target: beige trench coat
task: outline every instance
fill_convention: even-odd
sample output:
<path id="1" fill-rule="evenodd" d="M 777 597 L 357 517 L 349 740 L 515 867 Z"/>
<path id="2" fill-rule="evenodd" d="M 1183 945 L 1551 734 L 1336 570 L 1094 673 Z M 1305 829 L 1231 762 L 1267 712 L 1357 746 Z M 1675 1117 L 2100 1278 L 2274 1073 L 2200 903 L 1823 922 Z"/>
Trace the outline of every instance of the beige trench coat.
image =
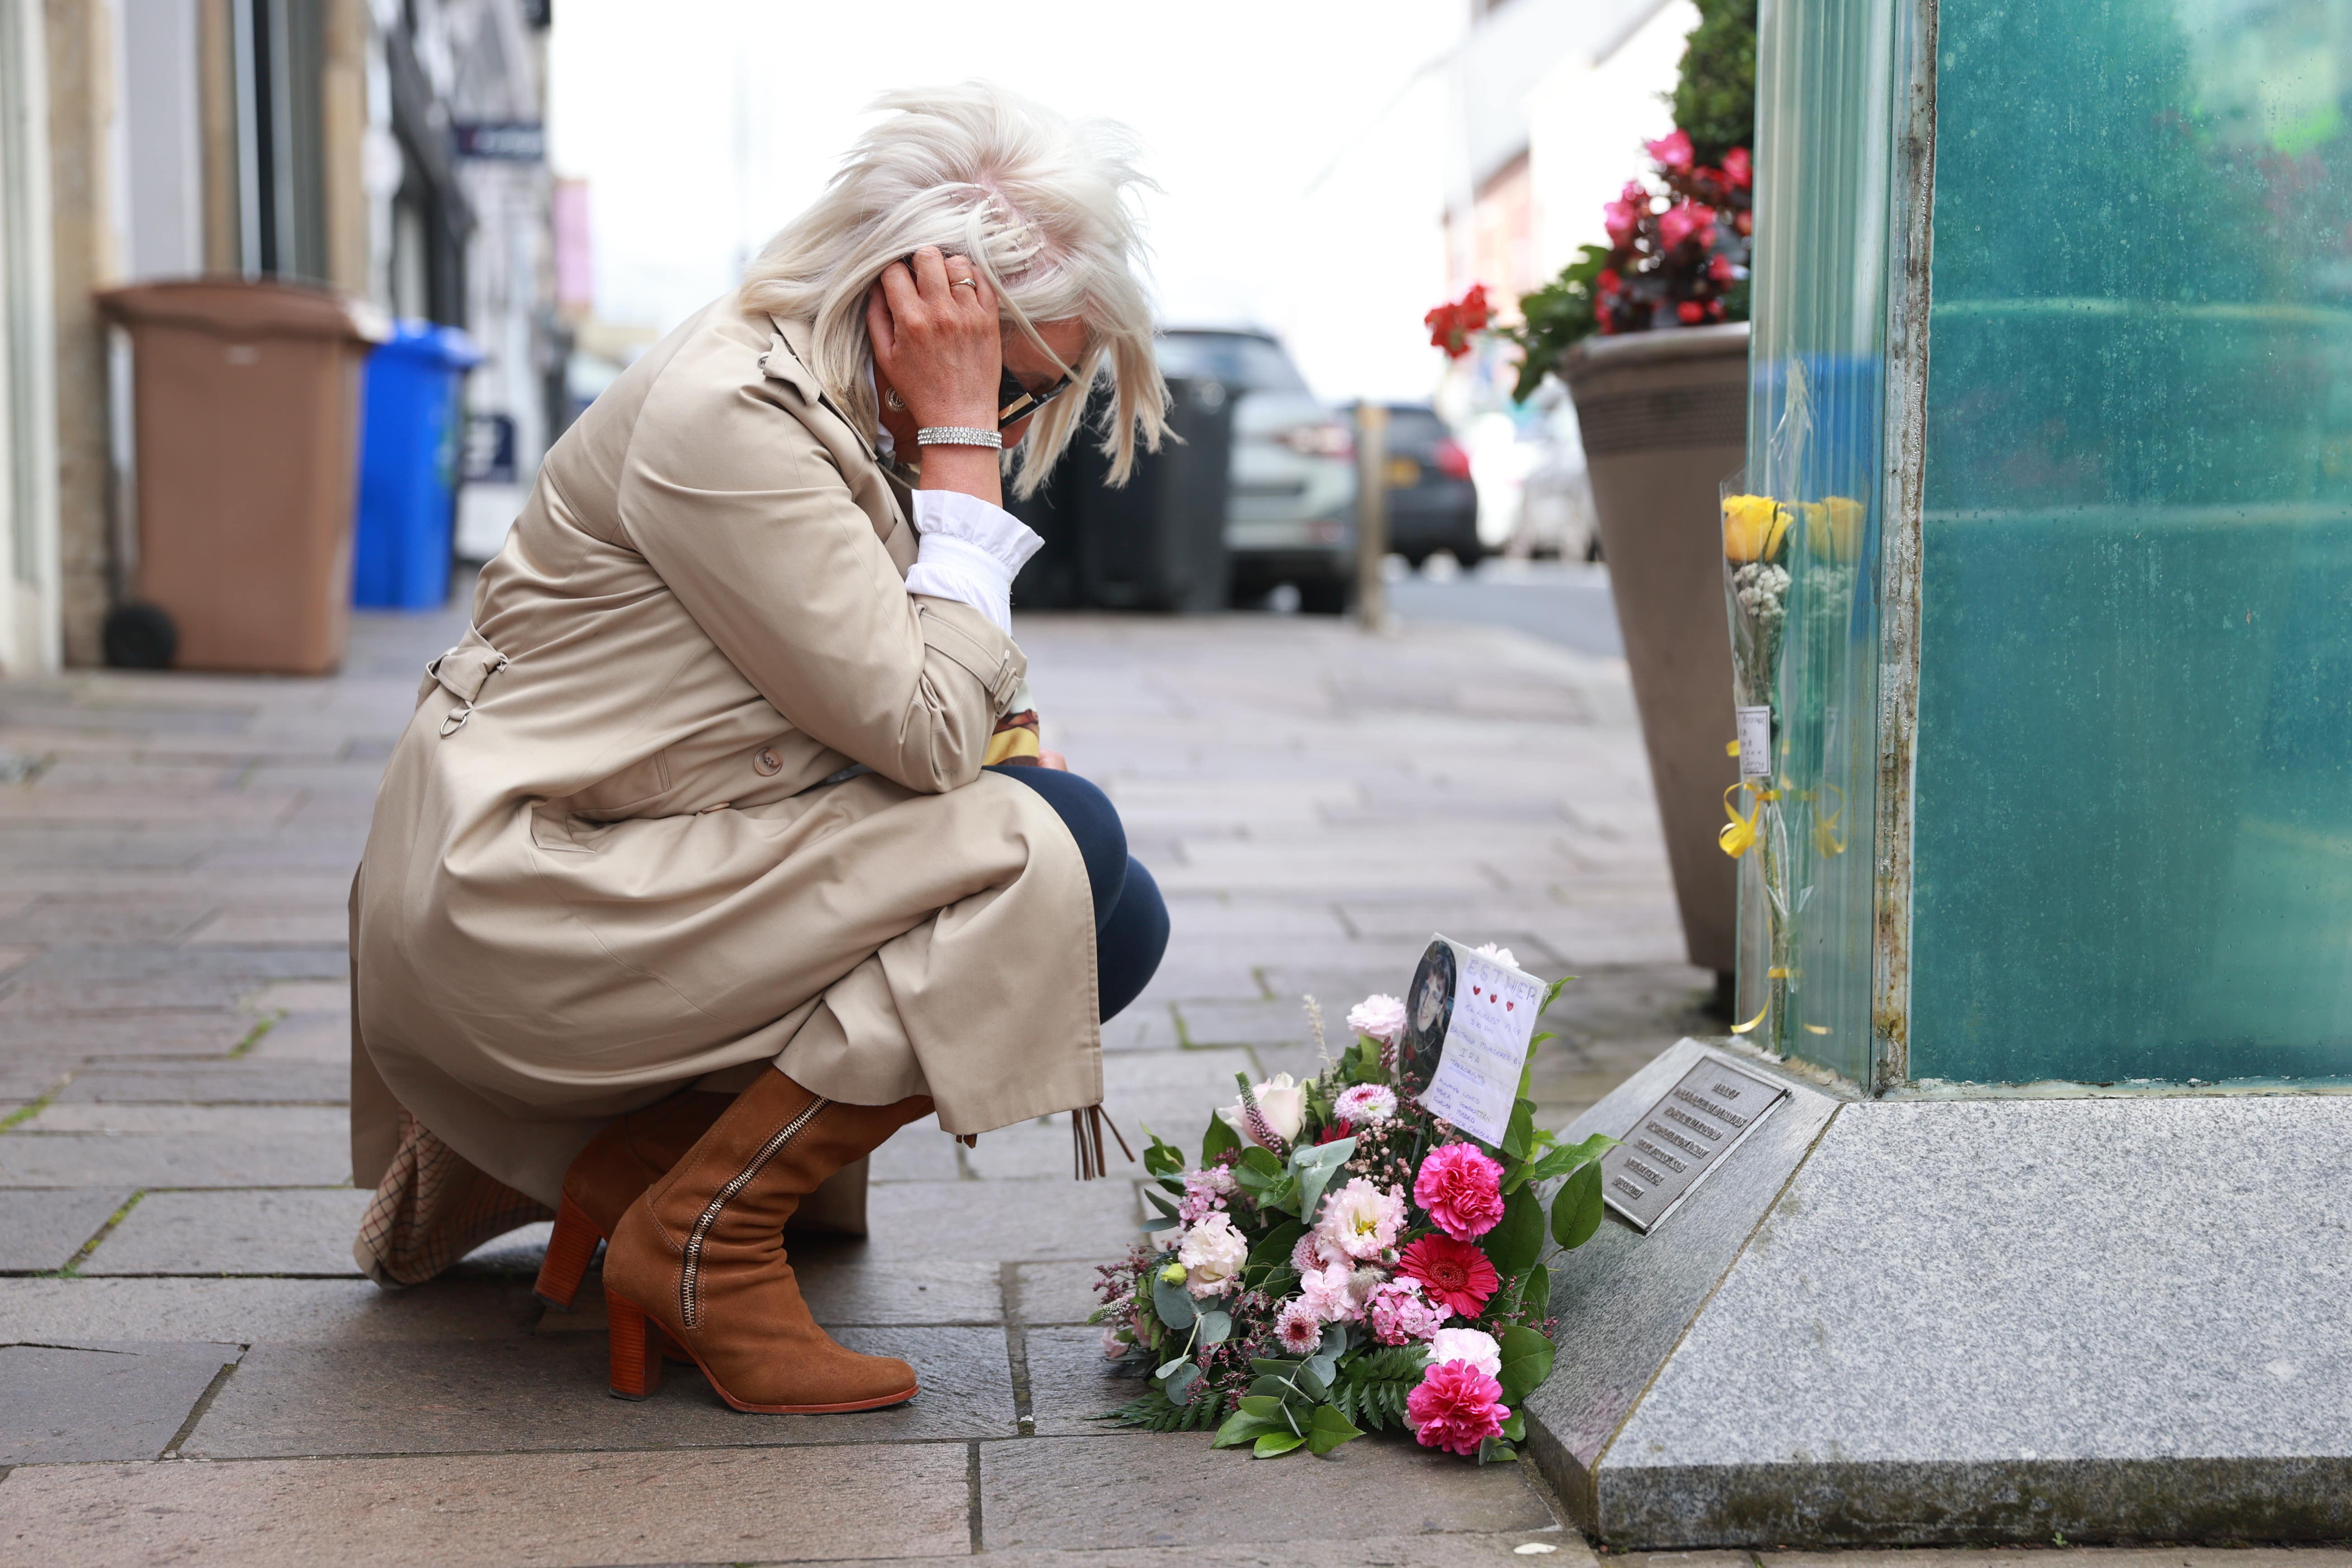
<path id="1" fill-rule="evenodd" d="M 907 498 L 803 367 L 803 327 L 749 314 L 730 296 L 677 331 L 614 384 L 554 448 L 502 552 L 481 574 L 468 637 L 434 663 L 383 778 L 352 900 L 354 1182 L 373 1186 L 394 1152 L 403 1106 L 460 1155 L 512 1187 L 552 1205 L 566 1164 L 605 1121 L 710 1075 L 771 1061 L 821 1095 L 863 1104 L 929 1092 L 948 1131 L 969 1134 L 1101 1101 L 1092 900 L 1080 851 L 1057 816 L 1024 784 L 980 771 L 992 731 L 1026 668 L 1019 648 L 975 609 L 903 590 L 917 549 Z"/>

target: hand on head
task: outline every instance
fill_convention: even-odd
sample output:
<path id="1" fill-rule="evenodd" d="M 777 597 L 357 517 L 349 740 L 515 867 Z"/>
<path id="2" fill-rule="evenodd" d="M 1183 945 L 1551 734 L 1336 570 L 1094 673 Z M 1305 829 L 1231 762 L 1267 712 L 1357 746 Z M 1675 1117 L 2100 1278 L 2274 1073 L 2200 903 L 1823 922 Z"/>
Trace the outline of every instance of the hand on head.
<path id="1" fill-rule="evenodd" d="M 937 247 L 923 247 L 907 262 L 891 264 L 868 295 L 868 325 L 877 376 L 885 388 L 897 394 L 913 427 L 956 426 L 996 429 L 997 395 L 1003 365 L 997 299 L 966 257 L 943 255 Z"/>

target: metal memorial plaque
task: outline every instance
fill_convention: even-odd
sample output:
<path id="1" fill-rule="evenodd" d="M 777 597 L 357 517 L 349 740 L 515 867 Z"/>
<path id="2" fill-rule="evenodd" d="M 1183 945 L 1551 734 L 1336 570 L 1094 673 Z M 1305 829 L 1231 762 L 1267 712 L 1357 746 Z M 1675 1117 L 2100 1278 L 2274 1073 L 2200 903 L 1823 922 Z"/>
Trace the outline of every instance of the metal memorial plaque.
<path id="1" fill-rule="evenodd" d="M 1600 1161 L 1603 1195 L 1607 1205 L 1643 1234 L 1654 1230 L 1712 1170 L 1722 1163 L 1764 1116 L 1786 1097 L 1786 1089 L 1708 1054 L 1622 1134 L 1622 1142 Z"/>

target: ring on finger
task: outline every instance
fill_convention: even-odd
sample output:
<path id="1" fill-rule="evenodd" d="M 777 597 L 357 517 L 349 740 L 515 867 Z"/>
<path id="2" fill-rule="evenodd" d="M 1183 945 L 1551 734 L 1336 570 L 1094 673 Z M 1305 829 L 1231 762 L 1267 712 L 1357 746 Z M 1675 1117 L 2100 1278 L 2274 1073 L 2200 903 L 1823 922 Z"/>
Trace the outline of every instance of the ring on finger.
<path id="1" fill-rule="evenodd" d="M 978 286 L 976 279 L 970 278 L 961 278 L 951 280 L 951 287 L 973 287 L 976 290 Z"/>

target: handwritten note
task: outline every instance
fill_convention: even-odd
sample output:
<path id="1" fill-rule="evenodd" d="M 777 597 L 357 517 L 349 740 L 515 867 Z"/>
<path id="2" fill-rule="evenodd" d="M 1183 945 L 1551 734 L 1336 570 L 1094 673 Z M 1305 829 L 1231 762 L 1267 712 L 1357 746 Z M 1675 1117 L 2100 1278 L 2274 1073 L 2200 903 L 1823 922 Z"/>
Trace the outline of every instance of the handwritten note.
<path id="1" fill-rule="evenodd" d="M 1497 960 L 1439 935 L 1416 976 L 1415 995 L 1408 1001 L 1409 1024 L 1443 1027 L 1443 1043 L 1438 1063 L 1422 1103 L 1437 1116 L 1489 1144 L 1500 1144 L 1505 1135 L 1546 989 L 1545 983 Z"/>

